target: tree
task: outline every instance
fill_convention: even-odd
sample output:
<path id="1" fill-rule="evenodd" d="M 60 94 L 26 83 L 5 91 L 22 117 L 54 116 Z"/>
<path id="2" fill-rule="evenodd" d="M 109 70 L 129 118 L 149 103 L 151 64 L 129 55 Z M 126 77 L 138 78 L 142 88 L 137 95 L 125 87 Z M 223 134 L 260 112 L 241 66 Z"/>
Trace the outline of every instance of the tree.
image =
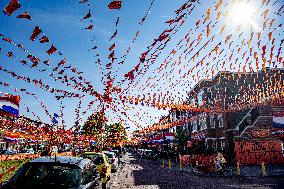
<path id="1" fill-rule="evenodd" d="M 114 124 L 107 125 L 105 129 L 105 135 L 107 143 L 109 147 L 114 147 L 116 145 L 120 145 L 120 144 L 122 141 L 127 139 L 126 134 L 126 130 L 124 126 L 120 123 L 112 123 Z"/>
<path id="2" fill-rule="evenodd" d="M 103 113 L 99 112 L 97 112 L 89 116 L 87 120 L 84 124 L 82 128 L 82 133 L 88 137 L 90 141 L 90 138 L 96 138 L 96 141 L 98 145 L 102 145 L 103 140 L 104 122 L 104 117 Z M 91 144 L 90 142 L 90 146 L 91 148 Z"/>
<path id="3" fill-rule="evenodd" d="M 174 140 L 174 144 L 175 142 L 178 146 L 178 150 L 179 152 L 183 151 L 186 144 L 189 139 L 189 137 L 187 133 L 188 133 L 188 130 L 186 129 L 178 129 L 176 133 L 175 139 Z"/>

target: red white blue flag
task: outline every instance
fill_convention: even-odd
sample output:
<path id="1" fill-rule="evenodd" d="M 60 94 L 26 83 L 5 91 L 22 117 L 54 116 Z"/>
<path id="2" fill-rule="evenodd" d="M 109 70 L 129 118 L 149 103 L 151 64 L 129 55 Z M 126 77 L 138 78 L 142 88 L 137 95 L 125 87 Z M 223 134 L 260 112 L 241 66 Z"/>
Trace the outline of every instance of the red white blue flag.
<path id="1" fill-rule="evenodd" d="M 19 116 L 19 106 L 20 98 L 19 96 L 15 96 L 11 95 L 12 96 L 4 96 L 0 97 L 0 111 L 4 111 L 3 112 L 8 114 L 11 115 L 15 116 Z"/>
<path id="2" fill-rule="evenodd" d="M 277 112 L 273 113 L 273 127 L 276 128 L 284 128 L 284 112 Z"/>

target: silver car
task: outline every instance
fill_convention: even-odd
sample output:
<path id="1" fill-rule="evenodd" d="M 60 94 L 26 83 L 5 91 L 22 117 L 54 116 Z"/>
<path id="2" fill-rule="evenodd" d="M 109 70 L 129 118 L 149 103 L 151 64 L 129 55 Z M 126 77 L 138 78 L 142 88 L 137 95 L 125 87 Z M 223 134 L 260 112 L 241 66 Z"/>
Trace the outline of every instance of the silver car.
<path id="1" fill-rule="evenodd" d="M 0 188 L 3 189 L 67 189 L 91 189 L 98 187 L 99 183 L 99 176 L 96 167 L 92 161 L 88 159 L 69 157 L 41 157 L 31 161 L 23 165 L 8 182 L 4 183 Z"/>

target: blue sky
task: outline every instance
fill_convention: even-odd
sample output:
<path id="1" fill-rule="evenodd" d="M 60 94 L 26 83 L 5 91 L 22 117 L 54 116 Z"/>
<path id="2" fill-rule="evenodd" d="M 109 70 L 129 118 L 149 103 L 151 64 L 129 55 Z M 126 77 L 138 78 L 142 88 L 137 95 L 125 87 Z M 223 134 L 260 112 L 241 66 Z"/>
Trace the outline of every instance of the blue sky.
<path id="1" fill-rule="evenodd" d="M 10 16 L 0 13 L 0 32 L 14 41 L 20 43 L 33 54 L 43 60 L 50 59 L 54 67 L 64 57 L 73 66 L 84 72 L 82 76 L 91 82 L 99 93 L 103 93 L 103 86 L 100 82 L 101 78 L 100 68 L 95 63 L 97 59 L 93 57 L 98 53 L 104 66 L 108 63 L 109 47 L 116 42 L 115 57 L 121 57 L 131 44 L 131 50 L 126 61 L 121 67 L 116 60 L 113 66 L 114 71 L 119 69 L 115 84 L 122 79 L 124 74 L 131 70 L 139 61 L 139 57 L 168 26 L 165 22 L 175 17 L 175 11 L 184 4 L 186 0 L 155 0 L 153 5 L 145 22 L 142 26 L 138 24 L 145 14 L 152 0 L 123 0 L 121 11 L 115 10 L 109 10 L 107 6 L 110 0 L 89 1 L 90 6 L 78 3 L 80 0 L 40 0 L 19 0 L 23 7 Z M 170 42 L 144 76 L 140 78 L 141 82 L 136 86 L 132 86 L 128 94 L 136 96 L 144 94 L 171 91 L 167 96 L 172 97 L 172 102 L 177 102 L 178 97 L 185 99 L 187 93 L 196 83 L 191 76 L 200 70 L 199 74 L 206 76 L 205 70 L 213 68 L 216 72 L 221 70 L 221 66 L 215 65 L 219 58 L 221 63 L 227 59 L 231 51 L 224 42 L 227 35 L 233 32 L 233 46 L 236 50 L 240 42 L 237 38 L 236 25 L 232 24 L 224 14 L 211 32 L 211 36 L 216 34 L 216 39 L 205 48 L 197 59 L 203 57 L 220 42 L 222 42 L 220 49 L 224 47 L 225 51 L 220 58 L 216 55 L 206 59 L 210 64 L 199 67 L 191 74 L 181 79 L 180 75 L 186 74 L 188 70 L 199 61 L 188 60 L 209 38 L 203 37 L 198 46 L 187 57 L 182 59 L 182 63 L 178 66 L 173 64 L 182 55 L 183 47 L 173 56 L 168 68 L 159 73 L 156 70 L 180 40 L 192 29 L 190 36 L 194 40 L 203 29 L 207 29 L 202 26 L 195 30 L 195 24 L 199 19 L 203 20 L 202 16 L 208 8 L 213 7 L 218 1 L 206 1 L 200 0 L 201 4 L 195 3 L 196 7 L 177 33 L 173 35 Z M 0 81 L 9 83 L 18 88 L 25 88 L 35 93 L 39 100 L 35 101 L 32 97 L 21 93 L 21 102 L 20 111 L 22 115 L 33 117 L 31 113 L 26 112 L 23 104 L 27 105 L 34 112 L 45 122 L 51 122 L 40 105 L 40 101 L 44 102 L 51 114 L 60 112 L 60 103 L 51 94 L 32 85 L 15 79 L 1 71 Z M 11 51 L 20 58 L 26 58 L 25 54 L 16 47 L 4 41 L 0 41 L 0 65 L 19 74 L 43 80 L 43 82 L 59 89 L 78 92 L 55 81 L 46 74 L 22 65 L 16 57 L 8 59 L 6 52 Z M 162 115 L 168 112 L 140 106 L 126 105 L 128 115 L 140 125 L 145 126 L 156 121 Z M 275 25 L 280 24 L 283 19 L 283 15 L 279 16 L 272 13 L 283 5 L 283 1 L 279 1 L 272 6 L 273 1 L 269 5 L 261 8 L 253 18 L 258 25 L 262 25 L 261 14 L 266 8 L 271 10 L 268 17 L 271 19 L 275 18 Z M 71 99 L 67 98 L 63 100 L 64 110 L 64 119 L 69 127 L 74 124 L 75 116 L 75 109 L 78 104 L 78 99 Z M 31 42 L 29 38 L 35 26 L 39 26 L 52 42 L 45 44 L 40 44 L 38 40 Z M 158 86 L 142 90 L 147 78 L 155 76 L 162 79 L 152 82 Z M 63 53 L 63 57 L 56 54 L 49 56 L 45 53 L 52 43 Z M 90 8 L 94 29 L 90 30 L 83 29 L 90 24 L 90 19 L 80 21 L 87 13 Z M 33 17 L 32 21 L 15 18 L 25 10 Z M 83 101 L 81 113 L 87 109 L 87 104 L 95 98 L 87 95 Z M 116 39 L 109 41 L 116 28 L 115 23 L 118 16 L 121 18 L 118 27 L 118 34 Z M 110 121 L 117 121 L 117 115 L 111 111 L 107 112 Z M 244 33 L 242 38 L 247 40 L 251 32 L 249 28 L 243 28 Z M 269 30 L 263 30 L 262 44 L 268 43 L 267 35 Z M 0 92 L 17 94 L 9 88 L 0 86 Z M 131 130 L 137 128 L 132 122 L 123 117 L 127 126 L 131 126 Z M 227 11 L 230 7 L 230 3 L 224 8 L 225 4 L 232 1 L 224 1 L 220 10 Z M 277 38 L 276 43 L 283 37 L 283 27 L 281 31 L 276 31 Z M 11 0 L 1 0 L 0 5 L 2 10 Z M 131 42 L 139 29 L 141 34 L 132 46 Z M 217 14 L 213 10 L 209 22 L 214 23 Z M 260 6 L 260 1 L 250 0 L 257 10 Z M 227 27 L 223 34 L 219 35 L 221 28 L 225 23 Z M 85 115 L 81 115 L 83 121 L 91 113 L 91 109 Z M 172 81 L 160 77 L 165 73 Z M 121 104 L 116 104 L 119 111 L 123 110 Z M 89 51 L 95 44 L 99 49 Z M 245 65 L 245 61 L 238 61 L 241 66 Z M 252 45 L 256 47 L 257 42 L 255 38 Z M 225 63 L 228 71 L 230 63 Z M 45 68 L 41 63 L 38 68 Z M 234 59 L 240 55 L 234 55 Z M 181 74 L 177 73 L 181 68 Z M 127 88 L 125 83 L 122 87 Z M 259 53 L 261 49 L 256 48 Z M 96 109 L 95 105 L 92 110 Z"/>

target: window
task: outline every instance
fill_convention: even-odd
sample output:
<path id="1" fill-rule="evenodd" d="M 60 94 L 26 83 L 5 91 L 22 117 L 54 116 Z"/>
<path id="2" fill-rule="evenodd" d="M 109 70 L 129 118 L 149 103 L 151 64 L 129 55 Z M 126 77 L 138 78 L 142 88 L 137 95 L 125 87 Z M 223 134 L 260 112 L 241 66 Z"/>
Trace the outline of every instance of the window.
<path id="1" fill-rule="evenodd" d="M 281 143 L 282 149 L 282 154 L 284 157 L 284 144 L 282 139 L 282 145 Z"/>
<path id="2" fill-rule="evenodd" d="M 215 123 L 214 114 L 211 114 L 210 117 L 209 123 L 210 121 L 209 125 L 210 123 L 210 128 L 215 128 Z"/>
<path id="3" fill-rule="evenodd" d="M 220 139 L 220 144 L 221 150 L 224 150 L 225 148 L 225 139 Z"/>
<path id="4" fill-rule="evenodd" d="M 202 114 L 200 118 L 200 124 L 201 130 L 203 130 L 207 128 L 206 121 L 206 114 Z"/>
<path id="5" fill-rule="evenodd" d="M 223 127 L 223 119 L 222 114 L 219 114 L 218 117 L 218 127 Z"/>
<path id="6" fill-rule="evenodd" d="M 198 105 L 201 106 L 203 105 L 203 97 L 204 91 L 202 90 L 201 89 L 197 95 L 197 97 Z"/>
<path id="7" fill-rule="evenodd" d="M 197 131 L 197 120 L 194 120 L 192 123 L 192 131 L 195 132 Z"/>
<path id="8" fill-rule="evenodd" d="M 217 151 L 218 147 L 218 141 L 217 140 L 213 140 L 213 147 L 214 151 Z"/>
<path id="9" fill-rule="evenodd" d="M 212 101 L 212 95 L 211 88 L 206 88 L 206 101 L 209 105 Z"/>
<path id="10" fill-rule="evenodd" d="M 190 104 L 194 106 L 196 105 L 196 102 L 194 97 L 190 99 Z"/>

